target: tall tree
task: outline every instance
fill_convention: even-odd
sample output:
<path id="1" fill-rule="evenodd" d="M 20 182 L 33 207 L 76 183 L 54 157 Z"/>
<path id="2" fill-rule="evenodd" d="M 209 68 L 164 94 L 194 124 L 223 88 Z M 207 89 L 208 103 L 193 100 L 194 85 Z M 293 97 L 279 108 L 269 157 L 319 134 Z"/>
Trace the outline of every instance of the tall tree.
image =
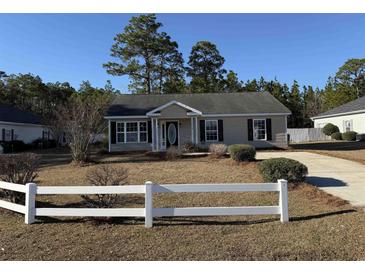
<path id="1" fill-rule="evenodd" d="M 254 79 L 250 81 L 250 80 L 247 81 L 244 88 L 245 90 L 246 91 L 251 92 L 255 92 L 259 91 L 259 86 L 256 79 Z"/>
<path id="2" fill-rule="evenodd" d="M 350 59 L 346 61 L 344 65 L 341 66 L 336 74 L 336 83 L 343 91 L 348 93 L 349 99 L 350 100 L 361 97 L 361 96 L 365 95 L 365 58 L 361 59 Z"/>
<path id="3" fill-rule="evenodd" d="M 207 92 L 216 92 L 221 91 L 225 71 L 222 67 L 225 61 L 225 60 L 220 54 L 215 44 L 208 41 L 198 41 L 192 48 L 189 58 L 188 65 L 188 76 L 191 77 L 190 88 L 192 92 L 202 93 Z"/>
<path id="4" fill-rule="evenodd" d="M 183 63 L 181 55 L 177 50 L 178 46 L 176 42 L 171 41 L 171 38 L 165 33 L 160 33 L 159 30 L 162 24 L 156 21 L 156 14 L 149 14 L 132 17 L 122 33 L 116 35 L 115 42 L 112 46 L 110 55 L 118 60 L 115 62 L 109 62 L 103 65 L 109 74 L 120 76 L 125 75 L 129 75 L 131 82 L 129 87 L 133 92 L 140 93 L 154 93 L 162 92 L 164 80 L 165 77 L 171 76 L 171 69 L 175 72 L 174 77 L 178 77 Z M 168 78 L 171 82 L 172 77 Z"/>
<path id="5" fill-rule="evenodd" d="M 226 76 L 225 83 L 225 91 L 228 92 L 238 92 L 242 91 L 243 87 L 243 82 L 238 79 L 237 75 L 234 71 L 230 70 L 229 71 Z"/>
<path id="6" fill-rule="evenodd" d="M 288 99 L 288 106 L 292 113 L 288 120 L 288 126 L 294 128 L 298 127 L 302 127 L 303 123 L 303 118 L 302 114 L 303 110 L 303 104 L 298 83 L 295 79 L 290 90 L 290 93 Z"/>

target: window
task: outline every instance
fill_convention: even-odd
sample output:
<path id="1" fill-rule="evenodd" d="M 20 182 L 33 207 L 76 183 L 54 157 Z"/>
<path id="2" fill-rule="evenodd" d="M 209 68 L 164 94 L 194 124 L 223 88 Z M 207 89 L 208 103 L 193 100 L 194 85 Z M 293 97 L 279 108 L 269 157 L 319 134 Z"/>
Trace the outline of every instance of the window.
<path id="1" fill-rule="evenodd" d="M 147 122 L 118 122 L 116 127 L 116 131 L 117 143 L 132 143 L 143 142 L 141 143 L 147 142 L 148 135 L 147 130 Z"/>
<path id="2" fill-rule="evenodd" d="M 218 121 L 216 120 L 206 120 L 205 123 L 205 127 L 206 141 L 218 141 Z"/>
<path id="3" fill-rule="evenodd" d="M 116 133 L 117 135 L 117 142 L 120 143 L 121 143 L 125 142 L 125 138 L 124 129 L 125 123 L 117 123 Z"/>
<path id="4" fill-rule="evenodd" d="M 344 132 L 347 132 L 352 131 L 352 120 L 346 120 L 348 121 L 344 121 Z"/>
<path id="5" fill-rule="evenodd" d="M 139 125 L 139 138 L 140 136 L 139 142 L 147 142 L 147 122 L 140 122 Z"/>
<path id="6" fill-rule="evenodd" d="M 253 126 L 254 134 L 254 140 L 266 140 L 267 136 L 266 135 L 266 119 L 256 119 L 258 120 L 254 120 L 254 128 Z"/>

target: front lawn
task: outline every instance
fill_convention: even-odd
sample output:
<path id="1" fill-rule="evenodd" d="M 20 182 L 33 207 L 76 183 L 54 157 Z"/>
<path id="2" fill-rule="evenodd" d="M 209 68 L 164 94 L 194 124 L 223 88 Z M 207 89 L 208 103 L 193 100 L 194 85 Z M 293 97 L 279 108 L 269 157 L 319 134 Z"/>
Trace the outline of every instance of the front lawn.
<path id="1" fill-rule="evenodd" d="M 327 194 L 308 184 L 289 189 L 289 207 L 290 223 L 281 224 L 278 216 L 193 217 L 155 218 L 153 228 L 144 228 L 144 219 L 124 218 L 116 219 L 109 223 L 79 218 L 49 218 L 41 220 L 32 225 L 25 225 L 23 216 L 0 209 L 0 260 L 7 260 L 365 260 L 365 215 L 363 211 L 355 209 L 343 201 Z M 263 182 L 255 163 L 237 165 L 229 159 L 213 160 L 208 157 L 173 161 L 163 161 L 141 155 L 106 157 L 102 160 L 115 167 L 125 167 L 129 169 L 129 184 L 142 184 L 148 180 L 159 183 L 218 183 Z M 155 207 L 195 206 L 273 205 L 278 203 L 277 193 L 201 193 L 197 194 L 157 194 L 154 198 Z M 40 185 L 85 185 L 85 174 L 93 165 L 80 168 L 65 164 L 52 164 L 42 167 L 38 180 Z M 80 202 L 79 196 L 44 196 L 37 201 L 60 205 Z M 144 207 L 144 196 L 130 195 L 124 199 L 125 207 Z"/>

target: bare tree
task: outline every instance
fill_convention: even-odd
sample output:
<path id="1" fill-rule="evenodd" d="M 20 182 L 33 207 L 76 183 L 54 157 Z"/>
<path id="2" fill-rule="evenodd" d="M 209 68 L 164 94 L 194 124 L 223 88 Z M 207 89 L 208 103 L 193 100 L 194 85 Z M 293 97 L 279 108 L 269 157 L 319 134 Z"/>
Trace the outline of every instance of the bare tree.
<path id="1" fill-rule="evenodd" d="M 66 140 L 69 144 L 71 150 L 73 161 L 78 164 L 82 164 L 88 160 L 88 156 L 90 144 L 92 143 L 96 135 L 100 134 L 105 130 L 106 126 L 103 116 L 108 105 L 111 99 L 110 95 L 104 94 L 105 95 L 91 96 L 84 96 L 72 97 L 68 105 L 59 107 L 56 112 L 56 119 L 65 134 Z"/>

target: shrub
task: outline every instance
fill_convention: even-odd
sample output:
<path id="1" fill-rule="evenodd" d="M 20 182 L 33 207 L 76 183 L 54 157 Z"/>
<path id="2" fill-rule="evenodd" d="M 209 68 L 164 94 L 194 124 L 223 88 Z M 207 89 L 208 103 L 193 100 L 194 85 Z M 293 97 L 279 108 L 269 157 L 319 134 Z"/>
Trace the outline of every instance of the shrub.
<path id="1" fill-rule="evenodd" d="M 342 139 L 348 141 L 355 141 L 356 139 L 356 137 L 357 133 L 353 131 L 350 131 L 342 133 Z"/>
<path id="2" fill-rule="evenodd" d="M 247 161 L 251 161 L 255 160 L 256 152 L 255 147 L 251 146 L 253 145 L 243 144 L 236 144 L 234 145 L 230 145 L 228 148 L 229 153 L 231 158 L 236 161 L 238 162 Z"/>
<path id="3" fill-rule="evenodd" d="M 308 170 L 306 166 L 298 161 L 286 158 L 273 158 L 266 160 L 262 161 L 259 165 L 259 169 L 264 179 L 271 182 L 275 182 L 279 179 L 284 179 L 292 183 L 296 183 L 303 182 L 308 172 Z"/>
<path id="4" fill-rule="evenodd" d="M 114 168 L 108 165 L 104 165 L 92 169 L 88 172 L 86 178 L 88 183 L 95 186 L 115 186 L 122 185 L 126 184 L 128 176 L 128 170 L 122 167 Z M 111 208 L 118 202 L 120 197 L 116 194 L 97 194 L 93 195 L 80 195 L 85 202 L 85 203 L 92 207 L 101 208 Z"/>
<path id="5" fill-rule="evenodd" d="M 336 140 L 342 140 L 342 134 L 339 132 L 335 132 L 331 134 L 331 139 Z"/>
<path id="6" fill-rule="evenodd" d="M 51 140 L 40 138 L 38 138 L 32 142 L 32 146 L 35 148 L 45 149 L 52 148 L 56 147 L 57 145 L 56 141 L 55 140 Z"/>
<path id="7" fill-rule="evenodd" d="M 209 147 L 209 151 L 213 157 L 220 158 L 225 156 L 227 152 L 227 146 L 223 144 L 211 144 Z"/>
<path id="8" fill-rule="evenodd" d="M 20 153 L 22 154 L 8 155 L 0 155 L 0 180 L 12 183 L 25 185 L 25 184 L 33 182 L 37 175 L 37 171 L 39 164 L 40 156 L 33 153 Z M 16 203 L 24 203 L 24 194 L 22 193 L 10 191 L 2 191 L 5 195 L 11 202 Z"/>
<path id="9" fill-rule="evenodd" d="M 177 146 L 171 146 L 167 149 L 166 154 L 166 159 L 169 160 L 175 160 L 181 157 L 181 152 L 175 147 Z"/>
<path id="10" fill-rule="evenodd" d="M 22 152 L 27 150 L 31 148 L 33 146 L 24 143 L 23 141 L 19 140 L 15 140 L 11 141 L 6 141 L 0 142 L 0 143 L 3 147 L 3 153 L 11 153 Z"/>
<path id="11" fill-rule="evenodd" d="M 187 153 L 198 152 L 200 151 L 200 147 L 197 145 L 190 142 L 186 142 L 188 143 L 184 143 L 182 147 L 182 151 Z"/>
<path id="12" fill-rule="evenodd" d="M 326 124 L 323 128 L 322 131 L 325 135 L 330 136 L 334 133 L 337 132 L 339 132 L 339 128 L 335 125 L 331 123 Z"/>

